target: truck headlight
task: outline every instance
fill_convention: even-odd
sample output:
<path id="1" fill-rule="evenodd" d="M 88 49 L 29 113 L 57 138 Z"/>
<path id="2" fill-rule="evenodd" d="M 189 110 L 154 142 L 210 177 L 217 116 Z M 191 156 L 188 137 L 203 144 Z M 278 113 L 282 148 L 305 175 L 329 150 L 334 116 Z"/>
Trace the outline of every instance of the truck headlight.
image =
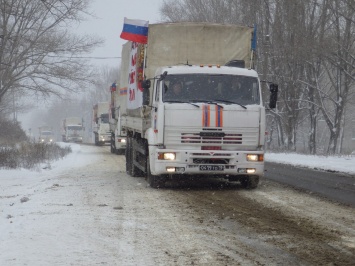
<path id="1" fill-rule="evenodd" d="M 158 153 L 158 159 L 161 160 L 175 160 L 176 158 L 176 154 L 174 153 L 169 152 L 167 153 Z"/>
<path id="2" fill-rule="evenodd" d="M 262 154 L 247 154 L 247 161 L 255 161 L 253 162 L 260 161 L 264 161 L 264 155 Z"/>

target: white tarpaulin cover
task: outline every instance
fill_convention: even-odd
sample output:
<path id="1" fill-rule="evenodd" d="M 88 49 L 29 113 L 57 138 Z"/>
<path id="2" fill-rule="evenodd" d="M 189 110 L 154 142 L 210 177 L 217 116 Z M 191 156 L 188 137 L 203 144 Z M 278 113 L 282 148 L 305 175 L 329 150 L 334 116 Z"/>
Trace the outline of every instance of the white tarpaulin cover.
<path id="1" fill-rule="evenodd" d="M 163 24 L 150 24 L 148 32 L 147 59 L 145 73 L 146 77 L 152 77 L 155 73 L 156 68 L 160 66 L 168 66 L 182 64 L 200 65 L 201 64 L 218 64 L 223 65 L 232 60 L 244 60 L 247 68 L 250 64 L 251 48 L 251 43 L 253 28 L 234 25 L 228 25 L 204 23 L 167 23 Z"/>

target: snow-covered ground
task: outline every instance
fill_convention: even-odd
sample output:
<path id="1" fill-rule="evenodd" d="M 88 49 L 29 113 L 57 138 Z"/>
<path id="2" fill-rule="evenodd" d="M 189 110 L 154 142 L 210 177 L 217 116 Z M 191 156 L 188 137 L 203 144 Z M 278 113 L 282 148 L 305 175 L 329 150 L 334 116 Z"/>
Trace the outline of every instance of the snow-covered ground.
<path id="1" fill-rule="evenodd" d="M 57 246 L 53 246 L 53 239 L 46 241 L 46 237 L 34 234 L 36 232 L 50 232 L 55 226 L 60 231 L 62 236 L 70 236 L 74 234 L 73 226 L 60 226 L 57 221 L 53 221 L 48 225 L 48 219 L 41 219 L 41 212 L 38 208 L 51 197 L 51 191 L 55 191 L 58 187 L 62 187 L 62 183 L 52 183 L 55 182 L 65 182 L 64 180 L 60 181 L 55 181 L 66 173 L 72 171 L 79 167 L 88 166 L 101 158 L 93 152 L 82 152 L 82 147 L 77 144 L 70 144 L 73 152 L 61 160 L 53 162 L 49 165 L 44 165 L 40 169 L 34 170 L 19 169 L 17 170 L 0 170 L 0 265 L 30 265 L 47 250 L 56 254 L 58 248 L 64 248 Z M 338 156 L 332 157 L 308 156 L 296 154 L 290 154 L 282 153 L 278 154 L 272 153 L 268 153 L 264 156 L 266 161 L 290 164 L 327 170 L 331 170 L 355 174 L 355 156 Z M 70 206 L 71 202 L 65 202 L 66 198 L 60 198 L 57 203 L 50 206 L 53 213 L 63 211 L 63 207 Z M 23 255 L 24 255 L 30 260 L 30 264 L 22 264 L 16 259 Z M 75 213 L 70 213 L 70 210 L 66 213 L 68 221 L 71 219 L 79 220 Z M 25 217 L 38 217 L 34 214 L 39 214 L 38 219 L 29 219 Z M 37 265 L 43 265 L 39 260 Z M 67 200 L 71 199 L 69 194 L 68 194 Z M 94 150 L 97 147 L 89 147 Z M 67 193 L 71 192 L 70 187 L 69 188 Z M 29 200 L 31 204 L 25 203 Z M 70 145 L 62 143 L 60 145 Z"/>
<path id="2" fill-rule="evenodd" d="M 289 153 L 266 153 L 265 157 L 265 161 L 288 164 L 316 169 L 328 170 L 342 172 L 351 174 L 355 174 L 355 155 L 343 156 L 323 156 L 305 155 Z"/>

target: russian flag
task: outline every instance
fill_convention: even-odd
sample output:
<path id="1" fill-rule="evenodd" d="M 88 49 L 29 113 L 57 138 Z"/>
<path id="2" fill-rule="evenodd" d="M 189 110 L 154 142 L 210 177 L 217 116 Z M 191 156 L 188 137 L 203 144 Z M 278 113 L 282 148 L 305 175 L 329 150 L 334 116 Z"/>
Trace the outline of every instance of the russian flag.
<path id="1" fill-rule="evenodd" d="M 148 26 L 149 22 L 148 21 L 132 19 L 127 19 L 125 16 L 124 20 L 124 24 L 122 32 L 120 36 L 120 38 L 130 41 L 135 42 L 146 44 L 147 43 L 148 33 Z"/>

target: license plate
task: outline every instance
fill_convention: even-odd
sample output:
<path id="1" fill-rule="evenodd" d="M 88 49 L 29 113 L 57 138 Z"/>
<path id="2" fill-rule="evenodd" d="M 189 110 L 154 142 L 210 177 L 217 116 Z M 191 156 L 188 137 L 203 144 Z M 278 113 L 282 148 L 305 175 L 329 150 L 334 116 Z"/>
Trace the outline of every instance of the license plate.
<path id="1" fill-rule="evenodd" d="M 199 168 L 201 171 L 222 171 L 224 170 L 224 166 L 222 165 L 200 165 Z"/>

